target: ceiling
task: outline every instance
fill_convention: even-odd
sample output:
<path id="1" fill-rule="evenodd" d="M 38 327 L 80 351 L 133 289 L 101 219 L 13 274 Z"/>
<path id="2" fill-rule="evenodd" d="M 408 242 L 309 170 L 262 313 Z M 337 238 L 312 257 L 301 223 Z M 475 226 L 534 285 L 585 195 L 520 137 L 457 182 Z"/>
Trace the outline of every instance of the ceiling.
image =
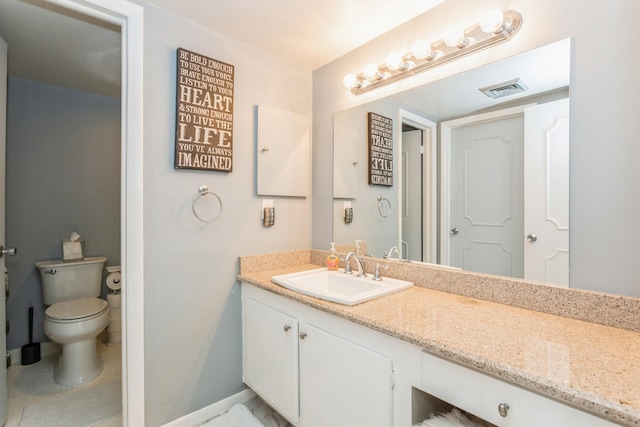
<path id="1" fill-rule="evenodd" d="M 443 2 L 444 0 L 325 0 L 319 2 L 292 0 L 146 0 L 146 2 L 170 11 L 309 70 L 314 70 L 349 52 L 359 46 Z M 9 45 L 9 76 L 119 97 L 120 73 L 120 35 L 119 28 L 48 3 L 43 0 L 1 0 L 0 5 L 0 35 Z"/>

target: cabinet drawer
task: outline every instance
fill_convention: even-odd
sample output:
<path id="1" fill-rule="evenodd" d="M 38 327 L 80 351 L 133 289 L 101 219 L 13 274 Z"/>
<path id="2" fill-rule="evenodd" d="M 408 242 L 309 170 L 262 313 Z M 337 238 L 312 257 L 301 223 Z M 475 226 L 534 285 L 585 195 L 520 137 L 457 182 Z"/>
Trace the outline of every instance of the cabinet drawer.
<path id="1" fill-rule="evenodd" d="M 500 380 L 491 376 L 446 360 L 428 353 L 423 353 L 422 385 L 421 389 L 425 392 L 500 427 L 522 426 L 533 427 L 555 427 L 578 426 L 585 427 L 616 426 L 616 424 L 559 402 L 553 399 Z M 500 414 L 500 404 L 504 410 L 507 404 L 508 406 L 505 416 Z"/>

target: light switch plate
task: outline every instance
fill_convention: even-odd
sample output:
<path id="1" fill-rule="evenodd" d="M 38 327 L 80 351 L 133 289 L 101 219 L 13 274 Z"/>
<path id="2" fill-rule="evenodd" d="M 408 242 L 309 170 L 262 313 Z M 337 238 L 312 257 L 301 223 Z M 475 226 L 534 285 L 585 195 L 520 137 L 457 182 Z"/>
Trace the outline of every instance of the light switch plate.
<path id="1" fill-rule="evenodd" d="M 262 218 L 264 218 L 265 207 L 266 208 L 273 208 L 274 206 L 273 200 L 271 199 L 263 199 L 262 202 Z"/>

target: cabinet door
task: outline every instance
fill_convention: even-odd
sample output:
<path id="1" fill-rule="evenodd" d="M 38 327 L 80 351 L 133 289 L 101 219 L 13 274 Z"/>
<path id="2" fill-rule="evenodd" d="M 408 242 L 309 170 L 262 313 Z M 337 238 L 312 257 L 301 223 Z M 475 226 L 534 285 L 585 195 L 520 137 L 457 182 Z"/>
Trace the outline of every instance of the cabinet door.
<path id="1" fill-rule="evenodd" d="M 388 358 L 308 324 L 300 324 L 300 383 L 301 425 L 305 427 L 347 426 L 388 427 L 392 426 L 392 361 Z"/>
<path id="2" fill-rule="evenodd" d="M 309 192 L 310 150 L 310 118 L 306 115 L 300 114 L 274 107 L 262 105 L 257 107 L 258 122 L 257 149 L 257 194 L 262 195 L 307 197 Z"/>
<path id="3" fill-rule="evenodd" d="M 358 192 L 358 170 L 359 159 L 364 157 L 364 153 L 358 152 L 358 145 L 361 140 L 359 133 L 366 131 L 353 123 L 353 118 L 351 114 L 336 114 L 334 117 L 334 136 L 333 193 L 333 198 L 346 198 L 353 199 L 357 198 Z"/>
<path id="4" fill-rule="evenodd" d="M 281 414 L 287 418 L 293 423 L 297 423 L 299 415 L 298 384 L 298 324 L 296 319 L 281 312 L 266 306 L 254 300 L 248 298 L 243 301 L 243 370 L 244 382 Z"/>

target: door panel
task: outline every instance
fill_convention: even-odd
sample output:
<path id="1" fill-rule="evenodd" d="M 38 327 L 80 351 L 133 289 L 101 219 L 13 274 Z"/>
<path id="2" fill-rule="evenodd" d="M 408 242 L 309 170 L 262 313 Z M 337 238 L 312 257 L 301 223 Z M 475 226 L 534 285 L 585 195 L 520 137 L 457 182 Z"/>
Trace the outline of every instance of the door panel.
<path id="1" fill-rule="evenodd" d="M 522 215 L 523 205 L 523 119 L 521 115 L 455 128 L 451 133 L 450 188 L 450 265 L 472 271 L 523 278 L 523 249 L 522 245 L 523 225 Z"/>
<path id="2" fill-rule="evenodd" d="M 569 139 L 570 134 L 569 123 L 569 98 L 526 108 L 525 113 L 525 191 L 527 195 L 525 199 L 525 234 L 532 237 L 525 241 L 525 279 L 565 286 L 569 285 Z"/>

